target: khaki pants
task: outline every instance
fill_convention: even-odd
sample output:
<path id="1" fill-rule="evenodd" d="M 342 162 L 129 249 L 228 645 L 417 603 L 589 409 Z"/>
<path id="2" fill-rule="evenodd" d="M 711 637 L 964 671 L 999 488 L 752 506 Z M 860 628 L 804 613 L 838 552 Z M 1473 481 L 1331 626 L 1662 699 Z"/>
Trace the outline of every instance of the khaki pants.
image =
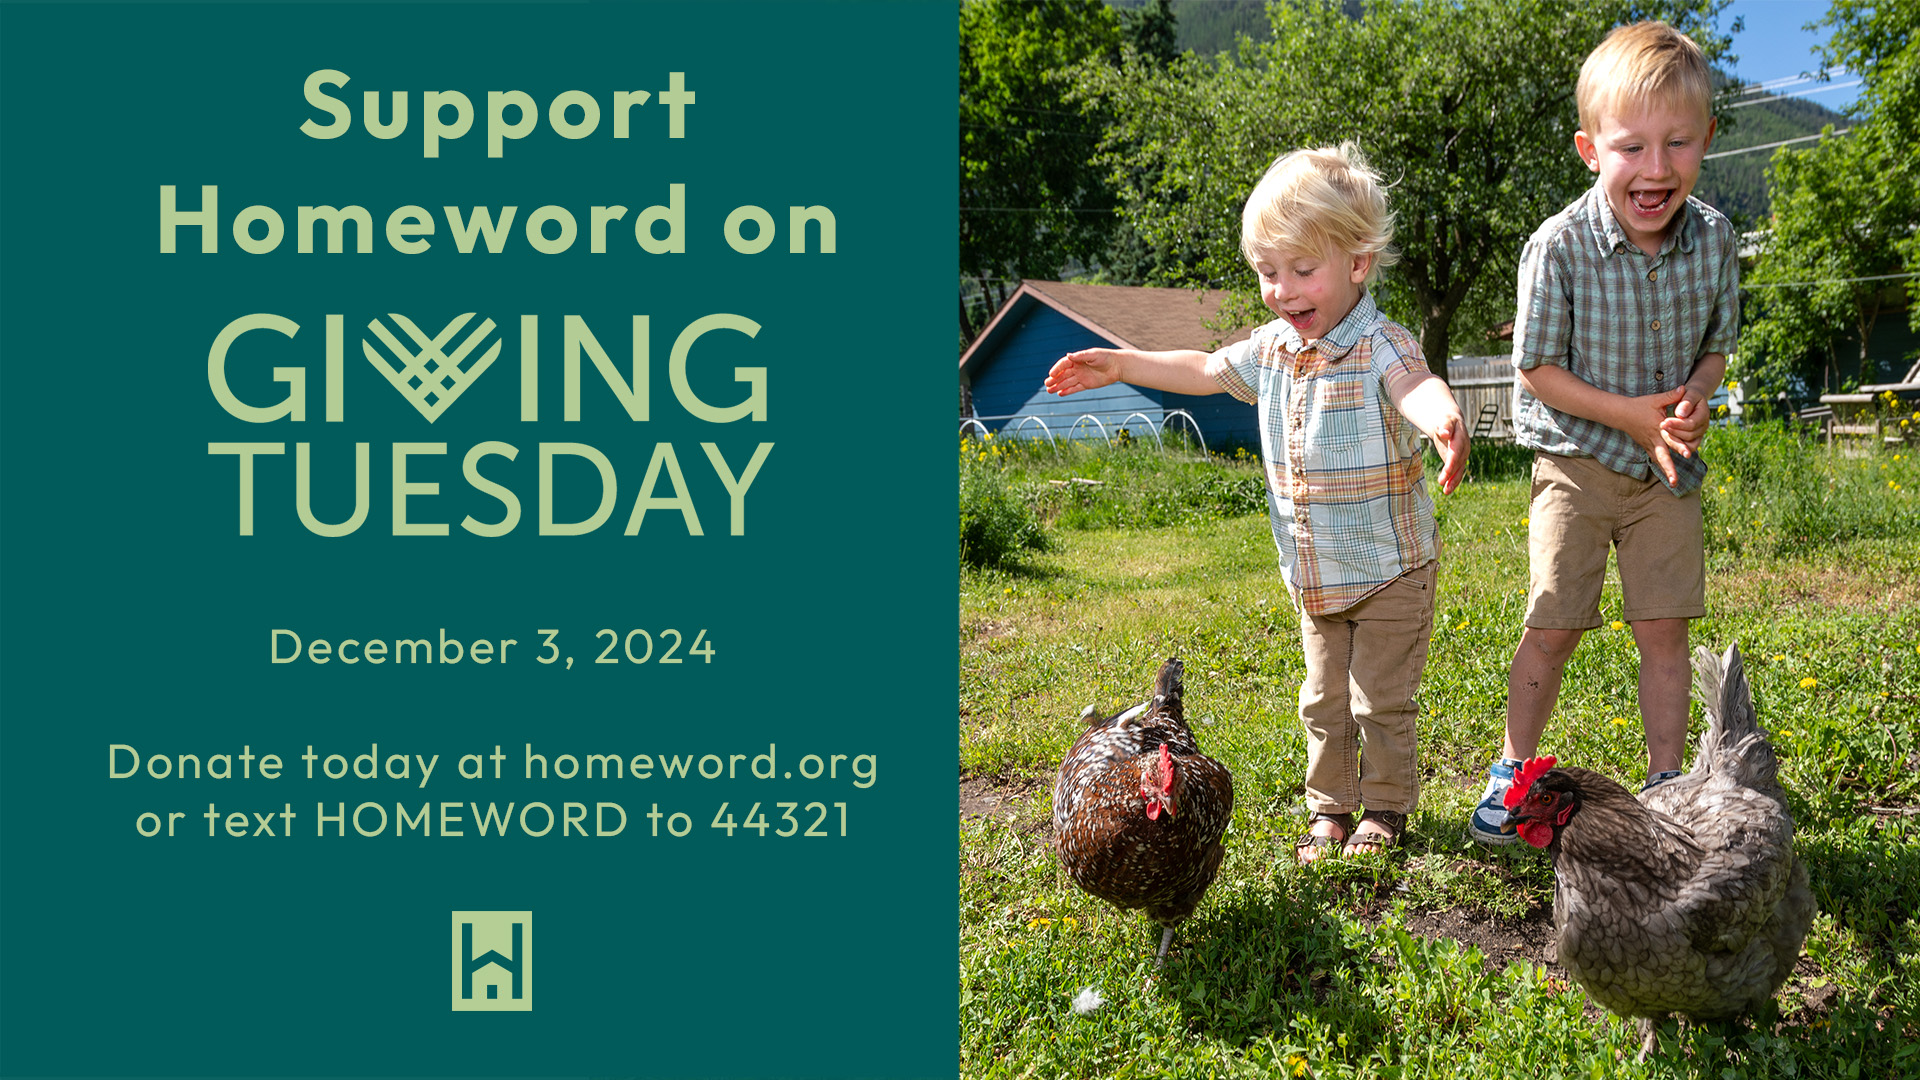
<path id="1" fill-rule="evenodd" d="M 1435 605 L 1436 563 L 1431 562 L 1398 578 L 1349 609 L 1328 616 L 1300 615 L 1306 673 L 1300 692 L 1300 712 L 1307 740 L 1306 799 L 1312 813 L 1346 813 L 1365 808 L 1410 813 L 1418 803 L 1419 789 L 1416 725 L 1418 711 L 1417 692 L 1426 661 Z"/>

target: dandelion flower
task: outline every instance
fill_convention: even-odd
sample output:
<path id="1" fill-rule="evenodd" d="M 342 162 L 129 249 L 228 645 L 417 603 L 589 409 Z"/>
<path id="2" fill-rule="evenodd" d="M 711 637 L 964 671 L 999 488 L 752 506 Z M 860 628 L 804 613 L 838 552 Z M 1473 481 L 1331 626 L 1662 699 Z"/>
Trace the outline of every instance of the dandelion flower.
<path id="1" fill-rule="evenodd" d="M 1082 989 L 1074 999 L 1072 1005 L 1076 1014 L 1087 1015 L 1099 1008 L 1105 1003 L 1104 998 L 1096 988 L 1090 986 Z"/>
<path id="2" fill-rule="evenodd" d="M 1028 922 L 1027 929 L 1032 930 L 1050 926 L 1053 920 L 1046 917 L 1035 917 Z"/>
<path id="3" fill-rule="evenodd" d="M 1290 1070 L 1292 1075 L 1296 1077 L 1303 1075 L 1308 1065 L 1307 1059 L 1301 1055 L 1290 1054 L 1285 1061 Z"/>
<path id="4" fill-rule="evenodd" d="M 1628 724 L 1628 720 L 1622 717 L 1611 717 L 1611 723 L 1615 725 L 1624 726 Z"/>
<path id="5" fill-rule="evenodd" d="M 1062 920 L 1065 928 L 1070 930 L 1077 929 L 1079 924 L 1077 919 L 1073 917 L 1066 917 Z"/>
<path id="6" fill-rule="evenodd" d="M 1728 489 L 1724 486 L 1720 486 L 1718 489 L 1718 494 L 1726 494 Z"/>
<path id="7" fill-rule="evenodd" d="M 1615 620 L 1610 623 L 1610 628 L 1614 630 L 1619 630 L 1625 628 L 1626 625 L 1623 621 Z"/>
<path id="8" fill-rule="evenodd" d="M 1772 660 L 1776 662 L 1785 660 L 1786 656 L 1783 654 L 1776 654 L 1772 656 Z"/>
<path id="9" fill-rule="evenodd" d="M 1817 679 L 1810 676 L 1800 680 L 1799 686 L 1803 689 L 1809 689 L 1814 688 L 1817 684 Z"/>
<path id="10" fill-rule="evenodd" d="M 1520 520 L 1520 524 L 1524 526 L 1528 525 L 1531 518 L 1523 516 Z"/>
<path id="11" fill-rule="evenodd" d="M 1004 589 L 1003 595 L 1011 595 L 1014 591 L 1012 587 L 1009 586 Z"/>

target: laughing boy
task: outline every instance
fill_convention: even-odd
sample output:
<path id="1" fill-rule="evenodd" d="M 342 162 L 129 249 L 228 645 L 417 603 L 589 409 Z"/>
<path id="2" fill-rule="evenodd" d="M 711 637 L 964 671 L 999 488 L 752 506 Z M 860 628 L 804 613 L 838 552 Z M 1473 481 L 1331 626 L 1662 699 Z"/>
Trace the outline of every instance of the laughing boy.
<path id="1" fill-rule="evenodd" d="M 1517 442 L 1535 450 L 1530 517 L 1530 587 L 1524 632 L 1510 671 L 1505 743 L 1467 830 L 1479 842 L 1502 845 L 1516 838 L 1501 801 L 1518 763 L 1534 755 L 1559 692 L 1564 666 L 1586 630 L 1603 625 L 1598 608 L 1610 546 L 1616 549 L 1624 608 L 1641 658 L 1638 691 L 1648 755 L 1648 787 L 1679 774 L 1687 725 L 1689 620 L 1704 615 L 1704 561 L 1700 487 L 1707 469 L 1696 454 L 1709 419 L 1705 403 L 1722 379 L 1737 327 L 1737 237 L 1727 218 L 1690 196 L 1714 131 L 1709 70 L 1697 44 L 1665 23 L 1646 22 L 1615 29 L 1584 62 L 1577 86 L 1577 152 L 1597 177 L 1594 187 L 1535 231 L 1521 258 L 1513 356 L 1518 373 Z"/>

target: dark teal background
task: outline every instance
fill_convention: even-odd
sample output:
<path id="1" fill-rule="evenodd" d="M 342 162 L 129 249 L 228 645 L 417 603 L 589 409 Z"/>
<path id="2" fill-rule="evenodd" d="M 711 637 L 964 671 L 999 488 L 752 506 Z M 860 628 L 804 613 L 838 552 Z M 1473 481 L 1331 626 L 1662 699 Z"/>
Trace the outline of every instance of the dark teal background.
<path id="1" fill-rule="evenodd" d="M 0 1074 L 23 1075 L 631 1075 L 936 1076 L 953 1074 L 950 380 L 954 201 L 953 9 L 937 2 L 671 5 L 7 6 L 0 10 Z M 877 754 L 878 782 L 460 781 L 456 758 L 501 745 L 515 774 L 527 741 L 542 753 L 758 754 L 777 742 L 784 772 L 804 753 Z M 314 803 L 620 801 L 631 821 L 616 839 L 497 837 L 314 837 Z M 467 310 L 496 321 L 501 358 L 430 426 L 359 355 L 367 321 L 399 311 L 430 333 Z M 536 931 L 532 1013 L 451 1012 L 449 911 L 530 908 Z M 270 627 L 317 638 L 519 638 L 507 665 L 269 665 Z M 611 520 L 588 537 L 537 536 L 540 442 L 592 444 L 614 462 L 621 488 Z M 625 373 L 633 314 L 652 317 L 652 420 L 630 422 L 586 362 L 581 423 L 561 422 L 561 319 L 580 314 Z M 694 350 L 695 388 L 716 405 L 736 402 L 735 365 L 768 368 L 769 420 L 708 425 L 680 409 L 666 379 L 672 339 L 693 319 L 723 311 L 760 322 L 756 340 L 718 332 Z M 308 422 L 252 425 L 226 415 L 206 385 L 206 351 L 228 321 L 257 311 L 299 322 L 297 338 L 249 333 L 229 361 L 237 394 L 258 405 L 279 400 L 270 366 L 308 369 Z M 278 753 L 288 766 L 280 781 L 107 779 L 110 743 L 169 754 Z M 848 837 L 782 839 L 708 828 L 715 809 L 781 801 L 847 802 Z M 293 510 L 293 443 L 313 443 L 317 515 L 347 517 L 353 443 L 372 443 L 368 522 L 344 539 L 309 535 Z M 621 535 L 654 443 L 674 442 L 707 535 L 690 537 L 676 512 L 651 511 L 639 536 Z M 712 664 L 594 666 L 600 628 L 707 630 Z M 432 783 L 304 780 L 299 752 L 362 754 L 440 754 Z M 521 449 L 485 467 L 522 499 L 521 526 L 498 540 L 466 535 L 457 522 L 501 511 L 460 476 L 465 449 L 490 439 Z M 375 222 L 372 254 L 296 254 L 296 207 L 364 205 Z M 413 519 L 453 523 L 449 537 L 391 537 L 389 457 L 392 442 L 447 442 L 446 457 L 415 457 L 410 479 L 442 488 L 409 504 Z M 201 184 L 219 185 L 220 252 L 201 254 L 197 228 L 158 252 L 158 192 L 169 183 L 196 209 Z M 354 130 L 330 142 L 304 137 L 303 80 L 321 67 L 345 71 Z M 687 186 L 687 254 L 650 256 L 633 244 L 631 222 L 674 183 Z M 669 140 L 658 101 L 636 110 L 633 137 L 612 139 L 614 90 L 664 91 L 674 70 L 696 94 L 683 140 Z M 520 207 L 504 254 L 457 254 L 440 207 Z M 747 498 L 747 535 L 728 536 L 728 500 L 698 444 L 717 442 L 737 470 L 762 440 L 776 444 Z M 540 130 L 486 159 L 485 92 L 523 89 L 543 107 Z M 421 92 L 460 89 L 476 103 L 475 131 L 421 157 Z M 257 458 L 255 534 L 236 535 L 236 460 L 205 452 L 222 441 L 286 442 L 284 456 Z M 206 838 L 206 803 L 235 811 L 297 810 L 292 837 Z M 322 353 L 326 315 L 345 316 L 346 424 L 323 423 Z M 785 207 L 820 204 L 837 216 L 837 254 L 788 254 Z M 542 420 L 518 420 L 520 315 L 540 315 Z M 765 206 L 784 232 L 760 255 L 733 253 L 719 231 L 728 210 Z M 601 101 L 600 130 L 571 142 L 546 128 L 545 103 L 574 88 Z M 572 210 L 582 235 L 567 254 L 536 254 L 519 226 L 547 203 Z M 409 133 L 379 142 L 358 123 L 362 90 L 410 92 Z M 399 255 L 384 240 L 386 215 L 405 203 L 428 207 L 438 224 L 426 255 Z M 273 254 L 244 254 L 227 229 L 253 203 L 279 210 L 289 234 Z M 590 512 L 591 470 L 562 461 L 562 520 Z M 694 818 L 692 837 L 651 839 L 640 814 L 653 802 Z M 602 256 L 587 252 L 589 206 L 629 206 Z M 185 810 L 181 837 L 140 838 L 135 816 Z M 558 628 L 574 669 L 533 664 L 542 627 Z"/>

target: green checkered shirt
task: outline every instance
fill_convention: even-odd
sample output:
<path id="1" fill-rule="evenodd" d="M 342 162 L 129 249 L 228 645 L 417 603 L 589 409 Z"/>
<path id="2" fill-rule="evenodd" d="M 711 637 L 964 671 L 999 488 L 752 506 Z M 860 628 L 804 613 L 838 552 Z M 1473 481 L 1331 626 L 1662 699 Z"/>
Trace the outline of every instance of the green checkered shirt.
<path id="1" fill-rule="evenodd" d="M 1347 609 L 1404 574 L 1437 558 L 1438 546 L 1433 507 L 1425 485 L 1422 435 L 1391 403 L 1388 386 L 1411 386 L 1429 375 L 1416 340 L 1404 328 L 1382 316 L 1370 296 L 1363 294 L 1353 310 L 1327 336 L 1308 346 L 1290 324 L 1278 319 L 1255 330 L 1251 338 L 1212 355 L 1206 368 L 1226 392 L 1257 407 L 1272 529 L 1283 577 L 1304 611 L 1326 616 Z"/>
<path id="2" fill-rule="evenodd" d="M 1701 356 L 1733 350 L 1738 322 L 1738 238 L 1727 218 L 1690 196 L 1657 255 L 1648 256 L 1624 236 L 1598 183 L 1565 210 L 1544 223 L 1526 244 L 1520 264 L 1513 358 L 1519 369 L 1559 365 L 1590 385 L 1614 394 L 1637 398 L 1683 386 Z M 1643 480 L 1660 475 L 1645 451 L 1619 430 L 1556 410 L 1516 386 L 1517 443 L 1548 453 L 1592 457 L 1614 470 Z M 1674 456 L 1679 483 L 1671 489 L 1681 496 L 1701 486 L 1707 468 L 1700 458 Z"/>

